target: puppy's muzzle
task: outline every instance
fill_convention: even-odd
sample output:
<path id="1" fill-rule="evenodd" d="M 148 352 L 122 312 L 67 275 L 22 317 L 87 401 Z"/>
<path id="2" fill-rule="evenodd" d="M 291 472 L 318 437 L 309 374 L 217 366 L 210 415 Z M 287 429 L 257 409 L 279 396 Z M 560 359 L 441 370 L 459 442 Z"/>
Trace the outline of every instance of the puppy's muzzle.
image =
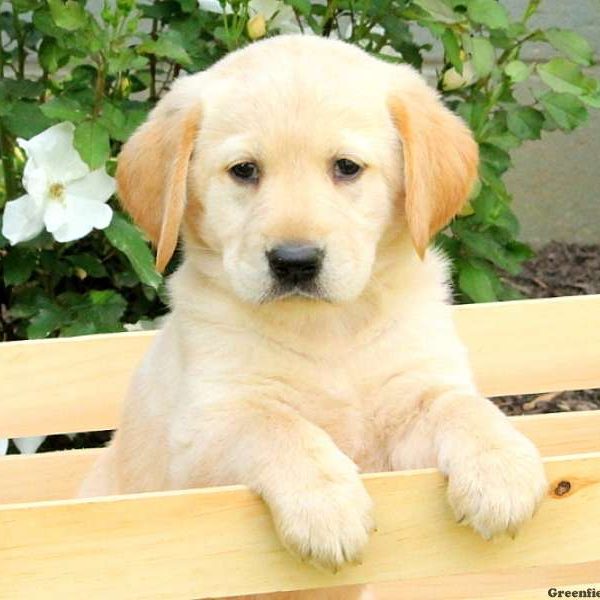
<path id="1" fill-rule="evenodd" d="M 266 252 L 267 258 L 272 275 L 278 284 L 285 288 L 303 287 L 314 282 L 320 273 L 324 254 L 323 250 L 313 245 L 299 242 L 281 244 Z"/>

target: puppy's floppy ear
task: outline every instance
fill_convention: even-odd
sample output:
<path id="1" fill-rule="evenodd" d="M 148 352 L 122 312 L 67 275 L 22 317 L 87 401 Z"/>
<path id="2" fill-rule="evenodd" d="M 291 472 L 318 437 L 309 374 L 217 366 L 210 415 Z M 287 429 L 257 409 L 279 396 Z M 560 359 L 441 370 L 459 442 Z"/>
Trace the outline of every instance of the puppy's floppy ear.
<path id="1" fill-rule="evenodd" d="M 395 73 L 400 80 L 389 99 L 389 107 L 394 124 L 399 133 L 403 145 L 405 188 L 405 214 L 410 234 L 417 253 L 422 258 L 432 237 L 445 226 L 460 209 L 466 199 L 477 176 L 478 158 L 478 147 L 469 129 L 461 119 L 444 106 L 437 93 L 410 67 L 395 67 Z"/>
<path id="2" fill-rule="evenodd" d="M 158 270 L 163 272 L 177 245 L 178 234 L 186 203 L 186 186 L 188 166 L 198 131 L 201 117 L 199 105 L 185 90 L 190 85 L 184 79 L 175 83 L 174 87 L 158 104 L 151 113 L 147 122 L 140 126 L 124 146 L 119 157 L 117 172 L 118 194 L 123 205 L 139 226 L 143 229 L 157 249 L 156 264 Z"/>

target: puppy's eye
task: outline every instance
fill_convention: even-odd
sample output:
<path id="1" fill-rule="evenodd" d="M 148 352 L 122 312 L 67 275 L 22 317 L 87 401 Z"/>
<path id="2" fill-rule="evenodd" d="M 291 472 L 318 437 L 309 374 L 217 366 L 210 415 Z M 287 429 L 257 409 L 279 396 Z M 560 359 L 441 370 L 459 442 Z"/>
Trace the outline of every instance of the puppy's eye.
<path id="1" fill-rule="evenodd" d="M 229 170 L 229 172 L 234 178 L 244 182 L 253 183 L 257 182 L 259 177 L 259 168 L 254 162 L 241 162 L 232 166 Z"/>
<path id="2" fill-rule="evenodd" d="M 356 178 L 362 170 L 362 166 L 351 160 L 346 158 L 336 160 L 334 167 L 334 175 L 337 179 L 346 180 L 350 180 Z"/>

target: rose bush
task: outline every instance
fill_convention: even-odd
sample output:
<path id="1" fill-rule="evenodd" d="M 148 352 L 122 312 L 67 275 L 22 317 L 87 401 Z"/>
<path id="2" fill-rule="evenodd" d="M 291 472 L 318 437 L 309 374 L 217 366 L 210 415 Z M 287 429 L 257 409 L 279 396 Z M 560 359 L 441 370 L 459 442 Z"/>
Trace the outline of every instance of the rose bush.
<path id="1" fill-rule="evenodd" d="M 458 301 L 486 301 L 518 297 L 502 277 L 519 271 L 521 263 L 532 255 L 530 248 L 518 240 L 519 227 L 502 177 L 511 165 L 510 152 L 525 141 L 538 140 L 544 131 L 571 131 L 586 120 L 589 108 L 600 107 L 600 85 L 585 72 L 594 59 L 590 44 L 578 34 L 556 27 L 544 30 L 531 25 L 540 0 L 529 0 L 523 14 L 512 16 L 498 0 L 159 0 L 153 2 L 107 1 L 94 13 L 85 0 L 14 0 L 0 13 L 0 141 L 1 145 L 0 208 L 2 223 L 0 242 L 0 335 L 2 340 L 73 335 L 122 330 L 127 323 L 150 322 L 166 311 L 162 277 L 154 271 L 151 249 L 137 229 L 119 209 L 113 195 L 115 159 L 122 144 L 178 75 L 206 68 L 228 52 L 264 36 L 287 32 L 339 37 L 389 61 L 407 61 L 420 70 L 431 51 L 443 54 L 435 78 L 448 104 L 468 122 L 481 148 L 480 182 L 464 212 L 437 240 L 453 259 Z M 531 65 L 520 60 L 524 47 L 541 43 L 555 50 L 554 57 Z"/>

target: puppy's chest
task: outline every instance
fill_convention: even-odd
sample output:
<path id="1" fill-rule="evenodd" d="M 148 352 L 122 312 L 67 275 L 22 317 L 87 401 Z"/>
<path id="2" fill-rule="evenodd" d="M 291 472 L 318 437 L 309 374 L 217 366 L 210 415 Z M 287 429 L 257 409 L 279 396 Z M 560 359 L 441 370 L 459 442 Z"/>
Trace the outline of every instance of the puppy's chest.
<path id="1" fill-rule="evenodd" d="M 389 377 L 387 368 L 385 373 L 372 366 L 368 369 L 366 365 L 357 363 L 353 360 L 348 360 L 343 364 L 323 363 L 301 382 L 295 381 L 290 383 L 294 391 L 286 396 L 285 401 L 291 405 L 305 418 L 326 431 L 340 449 L 349 456 L 365 471 L 386 469 L 384 453 L 386 430 L 385 424 L 380 422 L 381 407 L 386 401 L 386 381 Z"/>

